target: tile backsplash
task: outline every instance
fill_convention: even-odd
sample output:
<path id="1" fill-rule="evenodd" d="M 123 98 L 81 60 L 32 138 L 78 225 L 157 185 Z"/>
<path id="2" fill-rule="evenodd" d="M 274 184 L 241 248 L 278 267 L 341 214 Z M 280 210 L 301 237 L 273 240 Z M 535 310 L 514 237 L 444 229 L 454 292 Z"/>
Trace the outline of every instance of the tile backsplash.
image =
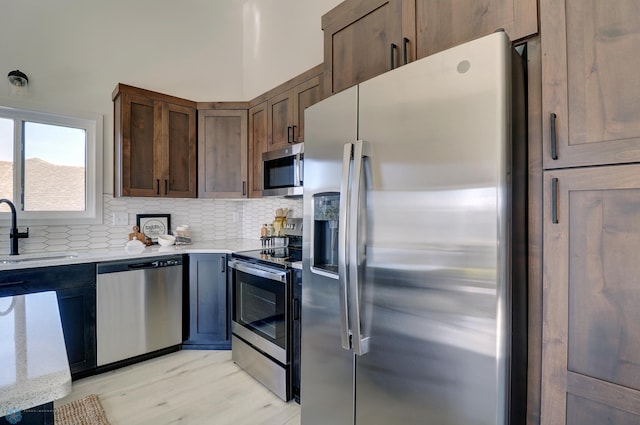
<path id="1" fill-rule="evenodd" d="M 115 198 L 111 195 L 104 195 L 103 225 L 31 226 L 29 238 L 19 240 L 19 248 L 21 253 L 44 251 L 59 251 L 123 247 L 136 222 L 136 214 L 170 213 L 172 231 L 179 224 L 189 224 L 194 241 L 243 238 L 248 239 L 258 239 L 262 223 L 270 223 L 274 220 L 276 208 L 290 208 L 289 217 L 302 217 L 302 199 L 271 198 L 244 200 L 176 199 L 142 198 Z M 9 254 L 9 226 L 0 227 L 0 254 Z M 113 212 L 127 212 L 129 223 L 125 226 L 113 226 Z M 18 225 L 22 230 L 25 226 L 20 223 L 20 216 L 18 212 Z"/>

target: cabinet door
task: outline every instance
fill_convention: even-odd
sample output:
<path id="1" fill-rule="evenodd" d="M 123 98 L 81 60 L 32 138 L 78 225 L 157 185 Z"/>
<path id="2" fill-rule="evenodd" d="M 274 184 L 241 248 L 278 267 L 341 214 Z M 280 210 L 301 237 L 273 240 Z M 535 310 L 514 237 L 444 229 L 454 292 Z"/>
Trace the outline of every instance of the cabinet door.
<path id="1" fill-rule="evenodd" d="M 56 291 L 57 295 L 62 325 L 71 373 L 75 375 L 79 372 L 93 370 L 96 366 L 96 298 L 95 285 L 61 290 Z"/>
<path id="2" fill-rule="evenodd" d="M 322 23 L 324 34 L 324 43 L 325 85 L 324 92 L 327 96 L 345 89 L 392 69 L 400 64 L 400 52 L 402 44 L 402 0 L 358 0 L 343 3 L 323 16 Z"/>
<path id="3" fill-rule="evenodd" d="M 196 198 L 196 178 L 197 172 L 196 149 L 196 110 L 188 107 L 165 103 L 163 107 L 163 133 L 161 139 L 166 141 L 161 150 L 161 157 L 157 160 L 163 164 L 163 169 L 159 173 L 161 185 L 160 191 L 164 196 L 185 198 L 189 197 Z"/>
<path id="4" fill-rule="evenodd" d="M 247 110 L 200 110 L 199 115 L 198 147 L 199 153 L 199 181 L 198 186 L 199 197 L 208 198 L 242 198 L 247 196 Z"/>
<path id="5" fill-rule="evenodd" d="M 543 344 L 541 425 L 599 425 L 607 423 L 622 425 L 640 424 L 640 298 L 638 248 L 640 241 L 640 165 L 620 165 L 544 172 L 544 211 Z"/>
<path id="6" fill-rule="evenodd" d="M 267 151 L 268 118 L 267 107 L 267 101 L 260 104 L 249 109 L 249 181 L 249 198 L 261 198 L 264 183 L 263 178 L 263 171 L 262 154 Z"/>
<path id="7" fill-rule="evenodd" d="M 544 167 L 548 169 L 572 166 L 636 162 L 640 160 L 640 96 L 640 57 L 637 53 L 637 47 L 640 43 L 640 3 L 634 0 L 619 0 L 614 2 L 573 0 L 541 0 L 541 40 L 543 52 L 543 93 Z"/>
<path id="8" fill-rule="evenodd" d="M 478 0 L 462 1 L 440 0 L 415 0 L 416 49 L 418 59 L 455 46 L 460 44 L 491 33 L 502 27 L 512 40 L 516 40 L 538 33 L 537 0 Z"/>
<path id="9" fill-rule="evenodd" d="M 121 182 L 121 187 L 116 188 L 116 192 L 126 196 L 141 196 L 148 197 L 159 196 L 159 178 L 156 170 L 161 160 L 161 154 L 155 141 L 159 135 L 159 128 L 157 124 L 162 118 L 162 106 L 159 102 L 139 96 L 122 93 L 120 117 L 121 146 L 116 146 L 116 156 L 118 156 L 118 150 L 121 150 L 119 157 L 115 159 L 116 167 L 115 171 Z"/>
<path id="10" fill-rule="evenodd" d="M 307 81 L 297 86 L 293 90 L 293 102 L 294 118 L 292 132 L 292 138 L 294 143 L 299 143 L 304 142 L 304 110 L 308 107 L 320 101 L 321 99 L 321 78 L 318 76 Z"/>
<path id="11" fill-rule="evenodd" d="M 286 147 L 293 142 L 292 136 L 293 124 L 293 117 L 294 105 L 292 91 L 288 90 L 268 100 L 268 149 L 269 151 Z"/>
<path id="12" fill-rule="evenodd" d="M 230 337 L 228 304 L 230 295 L 226 277 L 226 254 L 194 254 L 189 256 L 189 288 L 190 326 L 189 339 L 183 344 L 188 345 L 198 345 L 194 348 L 210 348 L 227 349 L 231 348 Z"/>

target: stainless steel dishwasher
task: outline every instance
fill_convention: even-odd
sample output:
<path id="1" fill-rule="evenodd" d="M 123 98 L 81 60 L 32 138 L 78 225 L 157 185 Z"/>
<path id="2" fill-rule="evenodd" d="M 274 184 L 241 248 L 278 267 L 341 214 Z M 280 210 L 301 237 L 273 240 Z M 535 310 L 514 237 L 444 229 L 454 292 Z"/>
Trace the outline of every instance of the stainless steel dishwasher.
<path id="1" fill-rule="evenodd" d="M 129 260 L 100 263 L 97 267 L 97 365 L 101 366 L 183 343 L 182 341 L 182 256 L 172 256 L 146 259 L 135 261 Z"/>

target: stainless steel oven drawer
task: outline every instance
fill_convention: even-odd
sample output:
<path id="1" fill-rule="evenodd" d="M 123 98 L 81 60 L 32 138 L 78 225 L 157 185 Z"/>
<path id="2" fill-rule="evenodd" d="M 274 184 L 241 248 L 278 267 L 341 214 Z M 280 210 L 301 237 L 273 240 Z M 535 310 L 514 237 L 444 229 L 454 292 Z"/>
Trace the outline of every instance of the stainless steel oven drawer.
<path id="1" fill-rule="evenodd" d="M 291 400 L 291 372 L 289 366 L 284 367 L 258 351 L 238 337 L 234 335 L 232 337 L 232 358 L 235 363 L 277 395 L 279 397 L 285 401 Z"/>

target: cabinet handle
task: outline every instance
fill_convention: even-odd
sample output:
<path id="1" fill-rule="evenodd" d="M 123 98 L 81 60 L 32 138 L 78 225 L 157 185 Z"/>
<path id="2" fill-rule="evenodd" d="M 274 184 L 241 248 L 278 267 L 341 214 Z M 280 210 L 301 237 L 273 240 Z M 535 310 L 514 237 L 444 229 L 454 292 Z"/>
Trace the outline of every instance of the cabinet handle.
<path id="1" fill-rule="evenodd" d="M 246 196 L 246 181 L 243 181 L 242 184 L 242 196 Z"/>
<path id="2" fill-rule="evenodd" d="M 157 179 L 157 193 L 155 194 L 160 195 L 160 179 Z"/>
<path id="3" fill-rule="evenodd" d="M 220 271 L 221 273 L 225 273 L 226 271 L 226 257 L 224 254 L 220 259 Z"/>
<path id="4" fill-rule="evenodd" d="M 287 141 L 290 145 L 292 143 L 291 132 L 293 127 L 289 126 L 287 128 Z"/>
<path id="5" fill-rule="evenodd" d="M 408 45 L 410 41 L 409 38 L 405 37 L 403 39 L 403 54 L 404 64 L 406 65 L 408 62 Z"/>
<path id="6" fill-rule="evenodd" d="M 165 195 L 169 194 L 168 193 L 168 181 L 169 180 L 165 179 Z"/>
<path id="7" fill-rule="evenodd" d="M 397 46 L 395 43 L 391 43 L 390 48 L 390 60 L 391 70 L 395 69 L 395 52 L 397 48 Z"/>
<path id="8" fill-rule="evenodd" d="M 12 281 L 8 282 L 0 283 L 0 286 L 5 286 L 18 285 L 22 285 L 26 282 L 22 281 Z"/>
<path id="9" fill-rule="evenodd" d="M 558 209 L 557 205 L 558 201 L 558 178 L 552 178 L 552 188 L 551 186 L 552 194 L 552 223 L 554 224 L 558 224 Z"/>
<path id="10" fill-rule="evenodd" d="M 550 116 L 550 133 L 551 153 L 551 157 L 554 161 L 558 159 L 557 150 L 557 142 L 556 137 L 557 139 L 556 130 L 556 120 L 557 116 L 555 113 L 551 113 Z"/>
<path id="11" fill-rule="evenodd" d="M 297 139 L 296 138 L 295 133 L 297 126 L 295 125 L 293 126 L 292 127 L 292 137 L 293 143 L 297 143 Z"/>

